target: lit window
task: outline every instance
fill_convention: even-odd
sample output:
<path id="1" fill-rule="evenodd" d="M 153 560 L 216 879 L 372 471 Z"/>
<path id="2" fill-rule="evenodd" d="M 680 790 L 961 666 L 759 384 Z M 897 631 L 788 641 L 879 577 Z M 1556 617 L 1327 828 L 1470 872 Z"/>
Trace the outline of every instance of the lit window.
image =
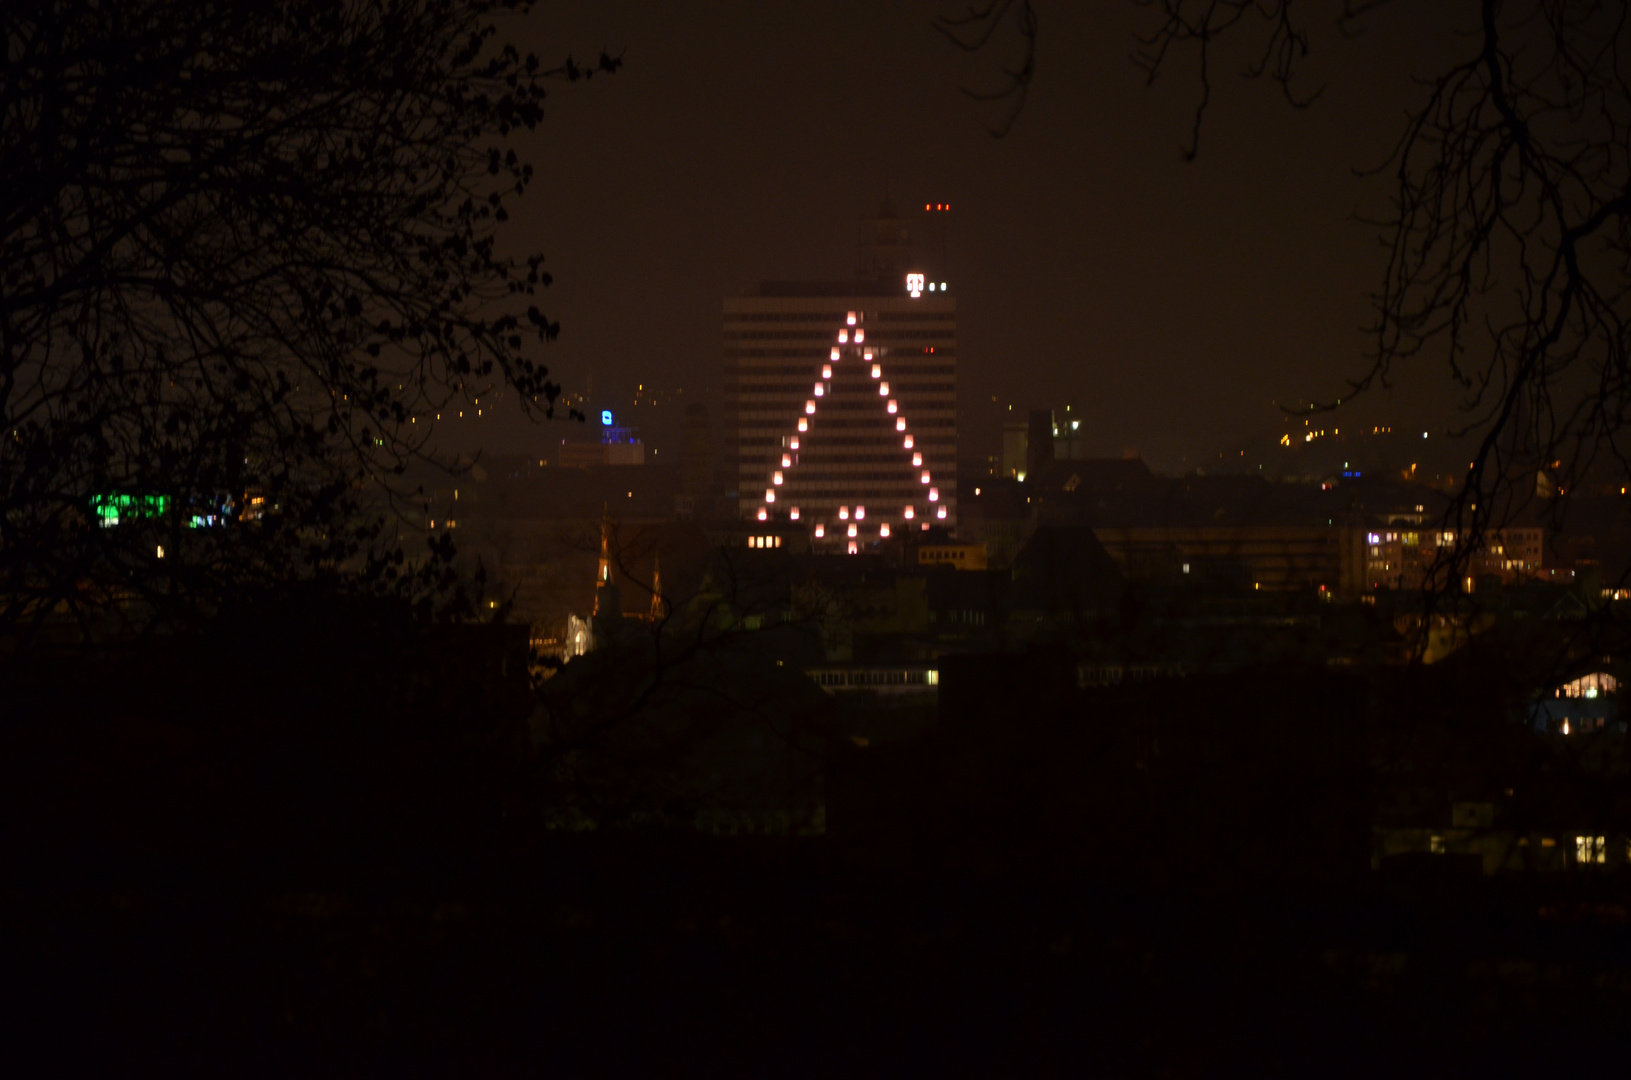
<path id="1" fill-rule="evenodd" d="M 767 510 L 761 507 L 757 513 L 757 520 L 762 521 L 767 521 Z"/>
<path id="2" fill-rule="evenodd" d="M 790 468 L 792 463 L 791 456 L 785 453 L 782 457 L 782 464 L 783 468 Z"/>
<path id="3" fill-rule="evenodd" d="M 906 422 L 904 418 L 898 418 L 896 424 L 896 430 L 903 433 L 906 429 Z"/>
<path id="4" fill-rule="evenodd" d="M 879 378 L 881 375 L 881 364 L 874 364 L 871 369 L 871 378 Z"/>
<path id="5" fill-rule="evenodd" d="M 814 393 L 816 397 L 824 396 L 824 383 L 816 383 L 814 386 Z"/>
<path id="6" fill-rule="evenodd" d="M 938 488 L 931 487 L 929 494 L 929 501 L 934 502 L 939 500 Z"/>
<path id="7" fill-rule="evenodd" d="M 905 519 L 910 520 L 915 517 L 915 512 L 912 506 L 909 505 L 904 508 L 903 515 Z"/>
<path id="8" fill-rule="evenodd" d="M 856 541 L 852 540 L 848 543 L 847 553 L 852 555 L 858 553 L 858 545 Z"/>
<path id="9" fill-rule="evenodd" d="M 797 428 L 798 432 L 808 432 L 808 422 L 806 418 L 801 417 L 798 421 Z"/>
<path id="10" fill-rule="evenodd" d="M 799 440 L 796 436 L 791 438 L 789 445 L 791 450 L 799 450 Z"/>
<path id="11" fill-rule="evenodd" d="M 914 467 L 920 467 L 922 464 L 922 457 L 921 453 L 914 453 L 912 457 L 912 463 Z"/>
<path id="12" fill-rule="evenodd" d="M 854 515 L 856 520 L 862 520 L 865 516 L 865 510 L 864 506 L 857 506 Z"/>
<path id="13" fill-rule="evenodd" d="M 782 484 L 784 480 L 783 473 L 780 471 L 776 471 L 773 475 L 773 484 L 778 486 Z"/>
<path id="14" fill-rule="evenodd" d="M 890 527 L 888 523 L 884 523 L 880 525 L 879 534 L 881 538 L 888 538 L 890 535 Z"/>
<path id="15" fill-rule="evenodd" d="M 846 316 L 846 321 L 848 326 L 855 326 L 857 321 L 856 313 L 853 311 L 849 311 Z"/>
<path id="16" fill-rule="evenodd" d="M 894 400 L 889 400 L 886 409 L 889 414 L 895 414 L 898 409 L 897 402 Z"/>
<path id="17" fill-rule="evenodd" d="M 1575 836 L 1576 850 L 1576 861 L 1581 864 L 1602 864 L 1606 862 L 1606 848 L 1605 837 L 1599 836 Z"/>
<path id="18" fill-rule="evenodd" d="M 765 503 L 773 503 L 775 500 L 775 494 L 773 489 L 767 488 L 765 492 Z"/>
<path id="19" fill-rule="evenodd" d="M 790 511 L 790 520 L 796 521 L 800 519 L 800 512 L 798 507 L 793 507 Z"/>
<path id="20" fill-rule="evenodd" d="M 822 373 L 823 379 L 830 379 L 832 376 L 832 369 L 830 364 L 828 365 L 824 365 Z"/>
<path id="21" fill-rule="evenodd" d="M 848 520 L 849 516 L 849 508 L 846 506 L 840 506 L 838 517 L 842 520 Z"/>
<path id="22" fill-rule="evenodd" d="M 942 519 L 942 520 L 947 518 L 947 509 L 943 506 L 937 510 L 937 518 Z"/>
<path id="23" fill-rule="evenodd" d="M 852 538 L 856 537 L 858 534 L 858 526 L 853 522 L 848 526 L 847 535 Z"/>
<path id="24" fill-rule="evenodd" d="M 807 400 L 805 410 L 807 414 L 813 414 L 816 410 L 816 402 L 812 399 Z"/>
<path id="25" fill-rule="evenodd" d="M 830 360 L 836 361 L 840 359 L 840 350 L 836 347 L 832 347 L 830 354 Z"/>
<path id="26" fill-rule="evenodd" d="M 905 435 L 903 442 L 904 449 L 912 449 L 914 445 L 913 435 Z"/>
<path id="27" fill-rule="evenodd" d="M 824 524 L 818 524 L 815 527 L 814 534 L 816 538 L 824 538 L 825 533 Z"/>
<path id="28" fill-rule="evenodd" d="M 847 330 L 841 330 L 838 334 L 838 343 L 843 344 L 848 343 L 849 337 Z"/>
<path id="29" fill-rule="evenodd" d="M 886 382 L 881 382 L 879 388 L 879 396 L 887 396 L 889 392 L 889 384 Z"/>
<path id="30" fill-rule="evenodd" d="M 864 342 L 864 330 L 858 328 L 854 334 L 854 341 L 858 344 Z"/>
<path id="31" fill-rule="evenodd" d="M 927 469 L 921 472 L 920 482 L 923 484 L 929 484 L 931 479 L 931 474 Z"/>

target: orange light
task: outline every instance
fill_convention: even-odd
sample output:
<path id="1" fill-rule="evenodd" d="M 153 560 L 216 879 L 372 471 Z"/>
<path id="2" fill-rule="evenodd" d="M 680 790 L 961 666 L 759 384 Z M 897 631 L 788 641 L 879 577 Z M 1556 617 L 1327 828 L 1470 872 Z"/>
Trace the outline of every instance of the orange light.
<path id="1" fill-rule="evenodd" d="M 801 417 L 798 422 L 797 430 L 801 432 L 808 432 L 808 422 L 806 418 Z"/>
<path id="2" fill-rule="evenodd" d="M 817 524 L 815 528 L 814 534 L 816 538 L 824 538 L 825 533 L 824 524 Z"/>

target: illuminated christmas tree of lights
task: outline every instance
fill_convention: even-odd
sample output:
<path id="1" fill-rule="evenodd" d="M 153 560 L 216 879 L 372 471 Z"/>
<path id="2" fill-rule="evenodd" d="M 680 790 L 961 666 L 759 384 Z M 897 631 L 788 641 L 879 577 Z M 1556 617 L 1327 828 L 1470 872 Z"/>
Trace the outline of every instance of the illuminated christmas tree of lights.
<path id="1" fill-rule="evenodd" d="M 810 528 L 818 548 L 841 549 L 853 555 L 904 528 L 929 529 L 931 521 L 948 519 L 930 467 L 892 393 L 884 365 L 885 349 L 866 344 L 864 313 L 848 312 L 795 425 L 797 430 L 784 437 L 779 459 L 768 476 L 757 520 L 800 522 Z M 895 491 L 868 504 L 866 495 L 858 490 L 823 488 L 809 474 L 819 466 L 831 467 L 858 461 L 879 466 L 892 475 L 865 474 L 856 480 L 891 480 Z M 857 435 L 849 445 L 866 447 L 871 452 L 843 457 L 832 441 Z M 833 414 L 852 411 L 872 414 L 868 422 L 851 427 L 848 418 Z M 871 482 L 864 485 L 873 490 L 889 486 Z M 845 407 L 858 400 L 858 409 Z"/>

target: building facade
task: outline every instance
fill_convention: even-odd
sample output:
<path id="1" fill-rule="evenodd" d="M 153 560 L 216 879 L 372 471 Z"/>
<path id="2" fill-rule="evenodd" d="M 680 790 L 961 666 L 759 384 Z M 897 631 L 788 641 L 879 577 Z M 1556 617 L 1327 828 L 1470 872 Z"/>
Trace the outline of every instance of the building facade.
<path id="1" fill-rule="evenodd" d="M 816 549 L 863 551 L 906 530 L 955 529 L 957 522 L 957 402 L 956 301 L 945 283 L 927 281 L 922 273 L 906 273 L 890 278 L 840 283 L 768 283 L 724 302 L 724 470 L 742 517 L 749 520 L 799 522 L 809 530 Z"/>

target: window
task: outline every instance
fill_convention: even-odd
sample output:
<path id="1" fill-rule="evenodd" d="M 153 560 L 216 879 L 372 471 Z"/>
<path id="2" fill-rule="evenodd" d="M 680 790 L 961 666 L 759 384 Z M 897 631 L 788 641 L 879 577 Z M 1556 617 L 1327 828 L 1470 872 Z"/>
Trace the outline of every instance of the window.
<path id="1" fill-rule="evenodd" d="M 1606 863 L 1606 848 L 1605 837 L 1599 836 L 1575 836 L 1576 862 L 1583 865 Z"/>

